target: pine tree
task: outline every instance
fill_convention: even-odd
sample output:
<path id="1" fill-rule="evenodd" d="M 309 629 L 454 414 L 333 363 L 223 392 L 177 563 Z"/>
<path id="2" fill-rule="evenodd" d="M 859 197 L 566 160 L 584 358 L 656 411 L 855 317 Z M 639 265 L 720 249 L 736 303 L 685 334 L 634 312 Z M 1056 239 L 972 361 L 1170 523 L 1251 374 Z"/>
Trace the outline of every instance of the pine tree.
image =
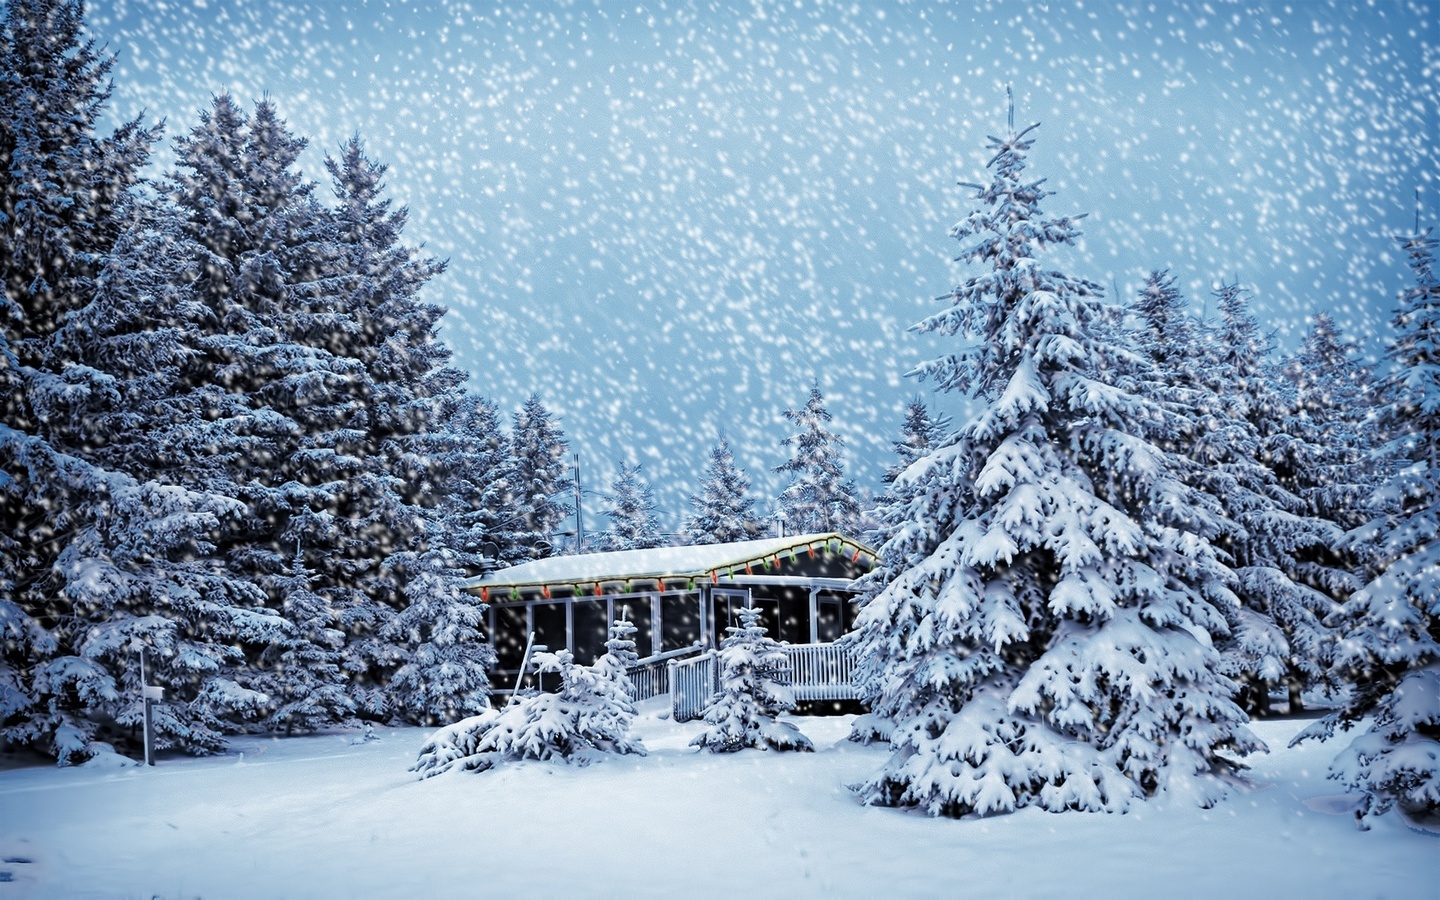
<path id="1" fill-rule="evenodd" d="M 791 723 L 776 720 L 779 714 L 794 708 L 793 691 L 789 684 L 789 663 L 783 647 L 768 636 L 766 629 L 759 622 L 759 609 L 747 607 L 740 610 L 740 625 L 728 627 L 729 636 L 722 642 L 718 662 L 721 668 L 721 688 L 708 702 L 704 713 L 705 729 L 691 741 L 691 746 L 707 748 L 713 752 L 731 752 L 750 747 L 762 749 L 812 751 L 814 745 Z"/>
<path id="2" fill-rule="evenodd" d="M 571 510 L 564 498 L 573 487 L 565 459 L 568 448 L 562 432 L 537 395 L 531 395 L 515 416 L 511 431 L 511 470 L 509 478 L 517 513 L 517 538 L 527 549 L 527 556 L 533 558 L 548 555 L 551 537 Z"/>
<path id="3" fill-rule="evenodd" d="M 1191 454 L 1200 465 L 1195 483 L 1220 501 L 1233 526 L 1216 538 L 1237 577 L 1235 588 L 1242 604 L 1231 617 L 1231 634 L 1218 642 L 1225 656 L 1225 671 L 1244 686 L 1242 700 L 1254 716 L 1270 714 L 1270 686 L 1283 684 L 1289 691 L 1291 709 L 1298 709 L 1304 689 L 1336 690 L 1328 662 L 1334 635 L 1322 622 L 1357 583 L 1343 565 L 1327 565 L 1310 549 L 1338 546 L 1344 531 L 1337 523 L 1313 514 L 1285 483 L 1296 464 L 1324 452 L 1295 432 L 1286 412 L 1293 404 L 1286 398 L 1286 381 L 1265 356 L 1272 342 L 1264 337 L 1248 307 L 1248 294 L 1236 284 L 1224 284 L 1216 293 L 1221 320 L 1195 354 L 1198 361 L 1196 408 L 1203 410 Z"/>
<path id="4" fill-rule="evenodd" d="M 785 409 L 784 417 L 799 429 L 799 433 L 786 439 L 785 446 L 793 448 L 791 458 L 775 468 L 776 472 L 792 473 L 792 481 L 779 498 L 787 529 L 794 534 L 834 532 L 853 533 L 860 513 L 854 482 L 844 478 L 840 449 L 844 441 L 827 428 L 832 416 L 825 407 L 823 397 L 818 386 L 812 386 L 807 404 L 797 409 Z"/>
<path id="5" fill-rule="evenodd" d="M 125 335 L 115 333 L 106 300 L 137 286 L 155 290 L 125 259 L 139 246 L 168 255 L 144 230 L 152 214 L 135 189 L 157 131 L 132 120 L 104 139 L 94 133 L 108 100 L 110 60 L 80 36 L 84 11 L 79 3 L 13 2 L 7 5 L 0 48 L 0 105 L 16 114 L 1 123 L 0 227 L 5 289 L 5 336 L 0 341 L 0 400 L 8 426 L 0 436 L 4 470 L 21 476 L 3 483 L 0 578 L 17 603 L 7 608 L 7 648 L 25 648 L 25 658 L 5 652 L 0 681 L 11 689 L 3 718 L 6 738 L 74 763 L 136 739 L 140 711 L 137 648 L 151 650 L 151 681 L 167 688 L 167 699 L 156 707 L 157 744 L 204 752 L 217 748 L 236 718 L 254 718 L 267 700 L 235 682 L 241 643 L 272 639 L 286 624 L 260 607 L 261 598 L 204 563 L 214 533 L 239 516 L 241 507 L 225 495 L 158 482 L 142 469 L 136 476 L 112 445 L 138 423 L 126 408 L 152 388 L 151 367 L 172 365 L 164 315 Z"/>
<path id="6" fill-rule="evenodd" d="M 262 674 L 260 682 L 269 692 L 272 710 L 265 724 L 288 735 L 297 729 L 306 731 L 351 718 L 357 706 L 346 688 L 346 679 L 339 662 L 346 635 L 336 627 L 328 602 L 311 589 L 311 575 L 298 548 L 289 574 L 271 580 L 281 597 L 279 611 L 291 627 L 282 635 L 267 642 L 257 661 Z"/>
<path id="7" fill-rule="evenodd" d="M 1402 294 L 1393 322 L 1397 337 L 1388 354 L 1394 369 L 1382 385 L 1381 430 L 1387 441 L 1381 448 L 1392 473 L 1377 494 L 1384 513 L 1349 534 L 1348 548 L 1369 554 L 1376 575 L 1347 601 L 1340 616 L 1344 633 L 1334 662 L 1354 686 L 1344 707 L 1295 738 L 1331 737 L 1337 727 L 1345 731 L 1370 718 L 1369 728 L 1338 755 L 1330 775 L 1364 796 L 1356 811 L 1359 827 L 1368 828 L 1367 820 L 1397 806 L 1409 815 L 1440 813 L 1440 284 L 1434 260 L 1437 243 L 1429 229 L 1401 240 L 1416 282 Z"/>
<path id="8" fill-rule="evenodd" d="M 750 486 L 749 478 L 736 466 L 728 440 L 724 436 L 713 451 L 699 495 L 691 495 L 690 503 L 695 513 L 685 521 L 684 532 L 693 544 L 723 543 L 755 539 L 763 533 L 765 527 L 754 514 L 754 500 L 746 495 Z"/>
<path id="9" fill-rule="evenodd" d="M 1004 139 L 992 138 L 991 181 L 974 187 L 980 206 L 951 231 L 966 244 L 960 259 L 985 266 L 952 292 L 952 307 L 921 322 L 917 329 L 967 337 L 973 344 L 918 369 L 946 390 L 970 391 L 981 408 L 956 436 L 897 477 L 884 509 L 879 566 L 863 583 L 867 589 L 852 645 L 860 662 L 858 679 L 874 713 L 894 723 L 891 756 L 884 769 L 857 788 L 865 803 L 920 808 L 933 815 L 987 814 L 1033 805 L 1048 809 L 1124 810 L 1132 800 L 1164 791 L 1192 792 L 1203 805 L 1217 801 L 1236 754 L 1259 747 L 1230 697 L 1236 685 L 1217 673 L 1218 657 L 1198 635 L 1224 629 L 1224 573 L 1204 537 L 1206 512 L 1175 476 L 1177 463 L 1138 433 L 1136 423 L 1152 415 L 1149 403 L 1099 377 L 1117 369 L 1119 352 L 1095 335 L 1108 319 L 1099 285 L 1041 266 L 1045 249 L 1074 243 L 1079 234 L 1073 217 L 1045 218 L 1039 204 L 1049 192 L 1023 176 L 1034 125 L 1016 134 L 1013 125 Z"/>
<path id="10" fill-rule="evenodd" d="M 611 484 L 610 507 L 606 512 L 612 523 L 603 536 L 603 544 L 607 550 L 626 550 L 654 548 L 663 545 L 655 512 L 655 504 L 651 487 L 639 477 L 639 466 L 628 466 L 622 463 Z"/>
<path id="11" fill-rule="evenodd" d="M 1281 461 L 1280 479 L 1286 488 L 1302 500 L 1308 513 L 1334 522 L 1348 530 L 1357 527 L 1370 519 L 1369 496 L 1380 483 L 1370 457 L 1377 442 L 1372 417 L 1368 415 L 1374 392 L 1372 368 L 1358 361 L 1356 344 L 1343 339 L 1329 313 L 1318 313 L 1298 352 L 1284 364 L 1284 374 L 1293 391 L 1284 430 L 1296 438 Z"/>
<path id="12" fill-rule="evenodd" d="M 611 623 L 605 654 L 595 662 L 594 667 L 597 672 L 619 684 L 627 696 L 633 696 L 634 690 L 629 677 L 629 670 L 638 664 L 639 658 L 634 637 L 638 630 L 624 615 Z"/>
<path id="13" fill-rule="evenodd" d="M 517 512 L 508 479 L 510 474 L 510 443 L 503 429 L 495 403 L 476 395 L 468 394 L 459 400 L 443 428 L 433 439 L 436 445 L 430 455 L 438 467 L 435 480 L 441 500 L 437 513 L 444 546 L 459 554 L 461 564 L 479 567 L 487 542 L 494 545 L 492 554 L 496 559 L 509 562 L 521 558 L 521 547 L 515 536 Z"/>
<path id="14" fill-rule="evenodd" d="M 113 279 L 115 286 L 84 324 L 121 358 L 153 359 L 159 363 L 134 382 L 145 389 L 117 407 L 127 422 L 102 452 L 126 470 L 238 501 L 243 514 L 229 518 L 213 536 L 215 564 L 259 592 L 268 606 L 292 616 L 296 629 L 250 651 L 268 662 L 249 677 L 274 699 L 271 726 L 313 728 L 359 714 L 380 717 L 394 712 L 384 682 L 418 647 L 394 643 L 408 629 L 387 627 L 409 594 L 434 594 L 434 578 L 449 578 L 452 593 L 465 573 L 426 562 L 430 506 L 437 505 L 425 441 L 460 378 L 442 367 L 449 352 L 435 346 L 433 327 L 439 308 L 419 308 L 412 295 L 437 267 L 395 244 L 403 216 L 374 199 L 380 172 L 352 143 L 336 187 L 342 209 L 325 210 L 293 165 L 305 141 L 290 134 L 271 103 L 261 102 L 250 117 L 223 95 L 176 144 L 176 167 L 167 175 L 167 204 L 157 208 L 148 243 L 139 241 Z M 334 684 L 343 684 L 350 698 L 342 703 L 329 694 Z"/>
<path id="15" fill-rule="evenodd" d="M 479 632 L 484 617 L 483 606 L 461 589 L 463 570 L 458 569 L 454 557 L 443 549 L 434 549 L 410 562 L 420 570 L 406 575 L 401 595 L 406 605 L 386 627 L 388 636 L 412 648 L 405 663 L 392 675 L 386 687 L 391 704 L 410 720 L 431 723 L 456 721 L 489 707 L 489 671 L 495 660 L 494 651 Z"/>
<path id="16" fill-rule="evenodd" d="M 897 462 L 887 469 L 883 479 L 886 484 L 892 483 L 910 464 L 927 455 L 940 444 L 947 434 L 951 426 L 950 418 L 942 416 L 937 418 L 932 415 L 921 398 L 917 397 L 907 407 L 905 417 L 902 423 L 900 440 L 893 442 L 892 446 L 898 458 Z"/>

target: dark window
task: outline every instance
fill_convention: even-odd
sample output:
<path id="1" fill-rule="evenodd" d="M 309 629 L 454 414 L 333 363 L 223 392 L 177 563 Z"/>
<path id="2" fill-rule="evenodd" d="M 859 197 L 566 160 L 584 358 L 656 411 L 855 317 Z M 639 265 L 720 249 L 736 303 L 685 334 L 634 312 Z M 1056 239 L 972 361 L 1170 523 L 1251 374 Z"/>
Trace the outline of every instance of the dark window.
<path id="1" fill-rule="evenodd" d="M 844 625 L 842 617 L 842 603 L 839 599 L 829 598 L 822 595 L 818 600 L 817 609 L 817 639 L 821 642 L 832 642 L 837 640 L 844 634 Z"/>
<path id="2" fill-rule="evenodd" d="M 649 597 L 629 597 L 614 600 L 616 616 L 627 618 L 637 629 L 634 637 L 637 655 L 642 659 L 653 655 L 651 620 L 651 601 Z"/>
<path id="3" fill-rule="evenodd" d="M 755 608 L 760 610 L 760 625 L 770 637 L 779 641 L 780 637 L 776 627 L 779 623 L 780 615 L 780 604 L 775 600 L 764 598 L 752 598 Z M 744 598 L 731 598 L 730 603 L 730 618 L 729 625 L 740 625 L 740 612 L 744 607 Z M 719 632 L 721 639 L 729 638 L 730 632 L 723 629 Z M 720 618 L 720 600 L 716 599 L 716 618 Z"/>
<path id="4" fill-rule="evenodd" d="M 589 665 L 605 653 L 605 644 L 608 638 L 608 623 L 606 619 L 606 601 L 602 599 L 593 600 L 575 600 L 573 607 L 574 640 L 575 646 L 573 651 L 577 664 Z"/>
<path id="5" fill-rule="evenodd" d="M 495 633 L 492 637 L 492 643 L 497 655 L 497 668 L 504 670 L 515 670 L 519 668 L 527 636 L 525 610 L 525 606 L 499 606 L 494 608 Z"/>
<path id="6" fill-rule="evenodd" d="M 558 602 L 538 603 L 532 605 L 536 645 L 543 645 L 551 652 L 557 652 L 567 647 L 565 604 Z"/>
<path id="7" fill-rule="evenodd" d="M 778 601 L 778 640 L 799 644 L 809 642 L 809 590 L 785 587 L 774 593 Z"/>
<path id="8" fill-rule="evenodd" d="M 713 601 L 713 638 L 717 648 L 729 635 L 728 628 L 739 624 L 738 616 L 736 611 L 744 606 L 746 602 L 744 595 L 716 591 L 712 593 Z"/>
<path id="9" fill-rule="evenodd" d="M 662 653 L 681 649 L 691 646 L 699 640 L 701 635 L 699 598 L 697 594 L 685 594 L 663 595 L 661 599 L 662 645 Z"/>

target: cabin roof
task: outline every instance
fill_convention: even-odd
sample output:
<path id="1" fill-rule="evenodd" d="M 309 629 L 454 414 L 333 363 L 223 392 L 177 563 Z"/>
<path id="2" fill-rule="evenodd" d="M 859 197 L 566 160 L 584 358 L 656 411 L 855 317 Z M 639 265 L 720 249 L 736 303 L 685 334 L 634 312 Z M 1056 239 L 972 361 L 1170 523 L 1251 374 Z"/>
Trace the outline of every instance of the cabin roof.
<path id="1" fill-rule="evenodd" d="M 581 584 L 662 578 L 698 578 L 734 568 L 759 565 L 778 554 L 806 550 L 837 542 L 853 553 L 874 556 L 874 551 L 855 539 L 831 532 L 717 544 L 683 546 L 562 556 L 532 561 L 474 577 L 465 582 L 468 589 L 513 588 L 543 585 Z"/>

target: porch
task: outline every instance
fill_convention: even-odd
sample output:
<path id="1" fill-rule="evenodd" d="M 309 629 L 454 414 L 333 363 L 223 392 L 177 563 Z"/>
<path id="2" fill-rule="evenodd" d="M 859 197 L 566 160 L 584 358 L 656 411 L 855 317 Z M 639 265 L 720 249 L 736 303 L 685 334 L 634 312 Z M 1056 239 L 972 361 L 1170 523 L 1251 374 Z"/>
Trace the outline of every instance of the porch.
<path id="1" fill-rule="evenodd" d="M 720 686 L 720 670 L 717 650 L 694 647 L 684 651 L 642 661 L 628 671 L 634 688 L 633 699 L 637 702 L 667 695 L 672 719 L 679 723 L 700 717 L 709 698 Z M 784 646 L 789 665 L 789 682 L 797 702 L 820 700 L 851 700 L 861 698 L 853 683 L 854 659 L 847 645 L 837 641 Z"/>

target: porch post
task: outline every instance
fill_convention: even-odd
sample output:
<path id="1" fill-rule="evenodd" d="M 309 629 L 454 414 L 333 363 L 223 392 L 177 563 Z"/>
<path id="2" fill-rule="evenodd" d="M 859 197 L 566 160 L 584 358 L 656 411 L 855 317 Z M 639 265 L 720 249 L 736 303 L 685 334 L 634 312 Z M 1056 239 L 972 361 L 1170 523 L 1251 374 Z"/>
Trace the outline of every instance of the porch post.
<path id="1" fill-rule="evenodd" d="M 566 649 L 573 654 L 575 648 L 574 633 L 573 610 L 573 598 L 565 600 Z"/>
<path id="2" fill-rule="evenodd" d="M 710 633 L 712 629 L 713 611 L 710 589 L 709 585 L 701 583 L 699 587 L 700 615 L 700 636 L 702 644 L 708 648 L 716 645 L 711 639 Z"/>
<path id="3" fill-rule="evenodd" d="M 813 644 L 818 643 L 818 588 L 812 585 L 809 590 L 808 597 L 809 621 L 809 642 Z"/>

